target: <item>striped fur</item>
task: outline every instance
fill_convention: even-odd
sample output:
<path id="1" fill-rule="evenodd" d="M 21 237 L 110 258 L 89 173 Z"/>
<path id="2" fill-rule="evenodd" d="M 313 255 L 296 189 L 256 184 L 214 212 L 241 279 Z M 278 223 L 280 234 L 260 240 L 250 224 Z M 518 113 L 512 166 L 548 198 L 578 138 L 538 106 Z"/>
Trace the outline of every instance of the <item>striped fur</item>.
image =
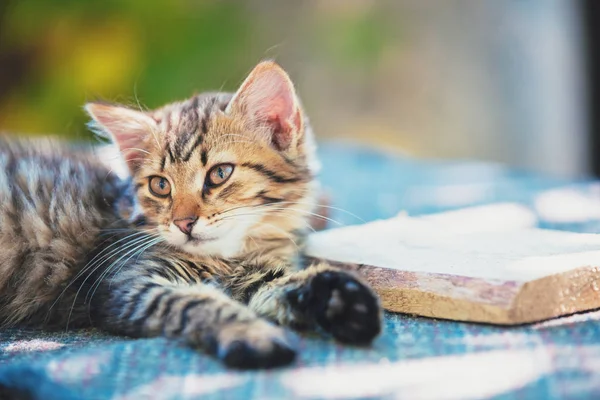
<path id="1" fill-rule="evenodd" d="M 380 331 L 381 313 L 377 297 L 359 278 L 323 264 L 299 269 L 299 253 L 315 207 L 315 175 L 317 171 L 312 134 L 287 75 L 274 63 L 262 63 L 254 70 L 236 94 L 208 93 L 146 113 L 114 105 L 88 104 L 97 131 L 115 140 L 130 170 L 130 179 L 121 180 L 100 161 L 93 148 L 77 147 L 48 139 L 36 140 L 0 139 L 0 323 L 5 326 L 23 325 L 54 328 L 96 326 L 115 333 L 138 337 L 162 336 L 179 338 L 213 353 L 233 367 L 251 368 L 280 366 L 293 360 L 296 352 L 284 325 L 296 328 L 321 327 L 341 341 L 368 344 Z M 232 173 L 216 186 L 207 176 L 222 164 L 230 165 Z M 156 175 L 164 180 L 158 190 L 171 190 L 167 195 L 154 193 L 148 182 Z"/>

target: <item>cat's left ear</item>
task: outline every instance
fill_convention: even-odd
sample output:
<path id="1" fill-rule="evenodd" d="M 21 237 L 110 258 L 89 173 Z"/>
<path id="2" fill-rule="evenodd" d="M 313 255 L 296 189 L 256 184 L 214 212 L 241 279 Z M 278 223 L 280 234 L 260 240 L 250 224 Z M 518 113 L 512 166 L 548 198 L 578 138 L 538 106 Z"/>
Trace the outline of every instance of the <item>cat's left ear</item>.
<path id="1" fill-rule="evenodd" d="M 157 127 L 156 121 L 144 112 L 134 110 L 123 106 L 100 103 L 87 103 L 84 108 L 93 120 L 92 129 L 108 134 L 113 141 L 118 145 L 122 155 L 132 171 L 136 169 L 140 161 L 145 155 L 140 153 L 147 151 L 144 148 L 148 138 Z"/>
<path id="2" fill-rule="evenodd" d="M 276 149 L 284 151 L 296 146 L 302 134 L 303 129 L 302 112 L 292 83 L 286 72 L 277 63 L 266 61 L 257 65 L 242 84 L 225 111 L 232 114 L 241 114 L 252 127 L 259 131 L 266 131 L 267 138 Z"/>

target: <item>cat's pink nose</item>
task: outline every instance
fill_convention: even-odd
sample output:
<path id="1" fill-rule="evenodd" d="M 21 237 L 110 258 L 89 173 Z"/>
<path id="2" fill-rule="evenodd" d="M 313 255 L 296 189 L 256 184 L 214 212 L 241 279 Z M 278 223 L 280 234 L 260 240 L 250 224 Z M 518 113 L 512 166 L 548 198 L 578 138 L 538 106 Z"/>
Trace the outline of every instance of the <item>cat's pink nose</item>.
<path id="1" fill-rule="evenodd" d="M 191 233 L 192 229 L 198 218 L 196 217 L 189 217 L 180 219 L 173 221 L 176 226 L 185 234 L 188 235 Z"/>

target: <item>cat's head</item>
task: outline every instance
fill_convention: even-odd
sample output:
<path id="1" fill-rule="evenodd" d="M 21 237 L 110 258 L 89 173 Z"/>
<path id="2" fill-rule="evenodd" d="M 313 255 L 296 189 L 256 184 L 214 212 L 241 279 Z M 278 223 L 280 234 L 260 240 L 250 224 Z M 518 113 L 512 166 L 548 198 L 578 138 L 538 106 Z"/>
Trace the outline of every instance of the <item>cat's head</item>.
<path id="1" fill-rule="evenodd" d="M 211 93 L 195 96 L 185 101 L 167 105 L 157 110 L 143 111 L 121 106 L 98 103 L 87 103 L 86 109 L 93 119 L 96 130 L 109 135 L 118 146 L 127 164 L 144 217 L 168 243 L 193 254 L 226 257 L 240 256 L 259 242 L 283 240 L 293 242 L 292 232 L 306 228 L 312 206 L 314 177 L 316 169 L 312 134 L 288 75 L 274 62 L 262 62 L 252 71 L 235 94 Z"/>

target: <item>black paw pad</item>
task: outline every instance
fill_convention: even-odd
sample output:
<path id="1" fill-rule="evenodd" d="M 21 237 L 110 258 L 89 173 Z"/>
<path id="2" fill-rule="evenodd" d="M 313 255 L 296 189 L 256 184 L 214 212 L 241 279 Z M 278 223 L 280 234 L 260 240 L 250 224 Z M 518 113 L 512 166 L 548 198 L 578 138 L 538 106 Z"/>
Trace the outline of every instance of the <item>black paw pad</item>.
<path id="1" fill-rule="evenodd" d="M 302 288 L 302 295 L 298 301 L 313 313 L 318 324 L 340 341 L 355 344 L 369 344 L 381 331 L 381 311 L 379 301 L 375 293 L 369 288 L 350 274 L 340 271 L 326 271 L 315 276 L 309 284 Z"/>

